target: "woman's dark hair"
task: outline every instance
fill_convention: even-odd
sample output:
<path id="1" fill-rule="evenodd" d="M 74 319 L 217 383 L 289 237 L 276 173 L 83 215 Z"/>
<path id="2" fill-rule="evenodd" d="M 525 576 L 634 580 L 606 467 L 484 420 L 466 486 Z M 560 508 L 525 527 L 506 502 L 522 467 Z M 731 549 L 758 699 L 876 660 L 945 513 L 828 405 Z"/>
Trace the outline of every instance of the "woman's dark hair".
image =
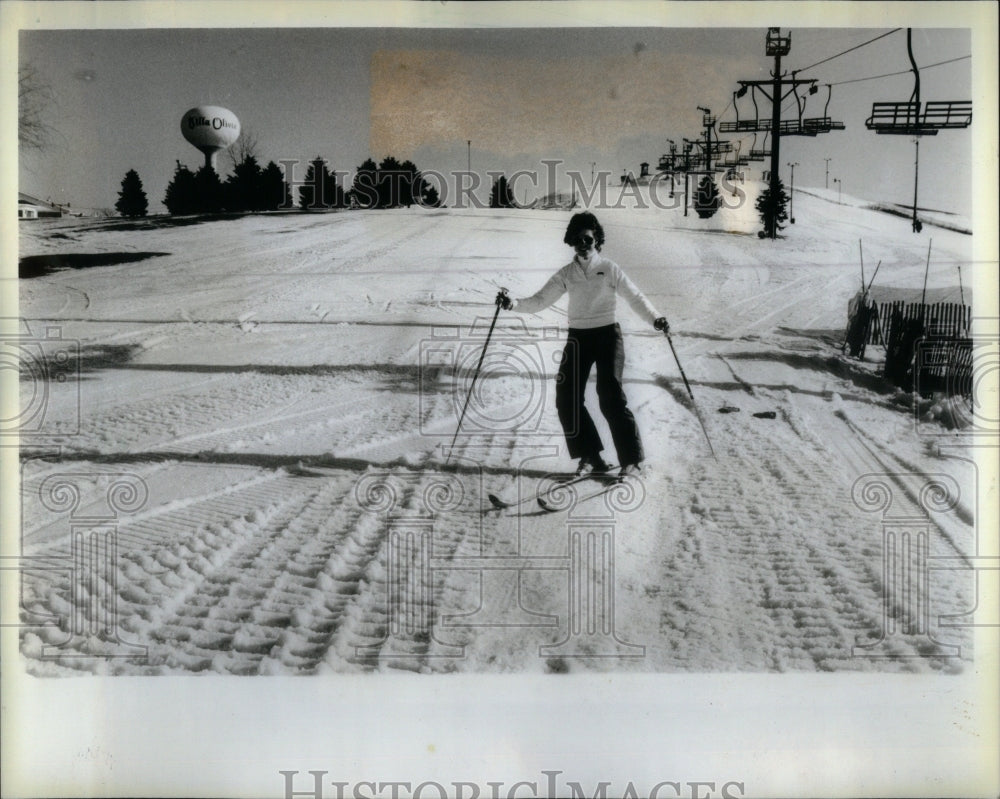
<path id="1" fill-rule="evenodd" d="M 593 230 L 595 237 L 595 246 L 596 250 L 600 251 L 605 241 L 605 236 L 603 228 L 593 213 L 587 212 L 582 212 L 574 215 L 571 219 L 566 230 L 564 237 L 564 243 L 572 247 L 576 245 L 577 240 L 580 233 L 585 230 Z"/>

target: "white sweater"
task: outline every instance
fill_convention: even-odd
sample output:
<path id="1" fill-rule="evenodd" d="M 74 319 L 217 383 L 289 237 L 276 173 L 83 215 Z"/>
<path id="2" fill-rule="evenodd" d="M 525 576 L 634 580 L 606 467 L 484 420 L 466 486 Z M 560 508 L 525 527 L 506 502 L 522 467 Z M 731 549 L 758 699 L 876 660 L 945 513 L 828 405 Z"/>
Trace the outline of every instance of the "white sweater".
<path id="1" fill-rule="evenodd" d="M 539 291 L 530 297 L 516 300 L 514 310 L 520 312 L 535 313 L 551 305 L 568 291 L 568 324 L 570 328 L 594 328 L 614 324 L 616 320 L 616 296 L 621 295 L 639 316 L 652 324 L 660 315 L 648 300 L 617 264 L 597 253 L 586 264 L 576 258 L 553 275 Z"/>

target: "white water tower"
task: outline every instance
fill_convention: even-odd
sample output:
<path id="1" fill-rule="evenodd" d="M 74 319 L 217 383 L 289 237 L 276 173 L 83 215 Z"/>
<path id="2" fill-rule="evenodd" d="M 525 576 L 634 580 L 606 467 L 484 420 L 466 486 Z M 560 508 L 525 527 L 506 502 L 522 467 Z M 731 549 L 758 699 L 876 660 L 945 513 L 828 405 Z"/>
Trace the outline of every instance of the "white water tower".
<path id="1" fill-rule="evenodd" d="M 205 105 L 192 108 L 183 115 L 181 122 L 181 130 L 186 140 L 205 154 L 205 164 L 216 170 L 216 157 L 218 152 L 227 149 L 240 137 L 240 122 L 233 112 L 221 107 Z"/>

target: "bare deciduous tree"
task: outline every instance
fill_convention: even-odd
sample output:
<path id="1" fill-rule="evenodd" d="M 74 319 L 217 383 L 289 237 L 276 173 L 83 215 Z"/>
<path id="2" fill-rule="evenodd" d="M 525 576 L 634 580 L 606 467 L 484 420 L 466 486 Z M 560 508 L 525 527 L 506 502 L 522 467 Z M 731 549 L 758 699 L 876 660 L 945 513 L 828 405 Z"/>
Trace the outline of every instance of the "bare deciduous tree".
<path id="1" fill-rule="evenodd" d="M 239 137 L 235 143 L 228 149 L 227 153 L 231 169 L 234 170 L 237 165 L 241 164 L 249 157 L 253 157 L 260 163 L 259 152 L 259 144 L 258 139 L 254 131 L 248 127 L 242 127 Z"/>
<path id="2" fill-rule="evenodd" d="M 55 100 L 51 87 L 43 80 L 38 71 L 32 64 L 26 64 L 19 69 L 18 80 L 18 143 L 23 149 L 43 150 L 50 144 L 55 128 L 46 121 L 46 112 Z"/>

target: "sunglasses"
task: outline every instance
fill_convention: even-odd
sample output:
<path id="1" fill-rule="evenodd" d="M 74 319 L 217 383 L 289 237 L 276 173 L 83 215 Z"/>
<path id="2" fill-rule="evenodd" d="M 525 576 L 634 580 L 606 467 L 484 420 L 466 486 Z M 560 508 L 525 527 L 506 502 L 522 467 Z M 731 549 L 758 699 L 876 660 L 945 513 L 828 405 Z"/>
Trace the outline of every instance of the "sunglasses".
<path id="1" fill-rule="evenodd" d="M 595 238 L 592 236 L 584 234 L 585 235 L 580 235 L 577 239 L 577 243 L 587 246 L 592 246 L 595 242 Z"/>

